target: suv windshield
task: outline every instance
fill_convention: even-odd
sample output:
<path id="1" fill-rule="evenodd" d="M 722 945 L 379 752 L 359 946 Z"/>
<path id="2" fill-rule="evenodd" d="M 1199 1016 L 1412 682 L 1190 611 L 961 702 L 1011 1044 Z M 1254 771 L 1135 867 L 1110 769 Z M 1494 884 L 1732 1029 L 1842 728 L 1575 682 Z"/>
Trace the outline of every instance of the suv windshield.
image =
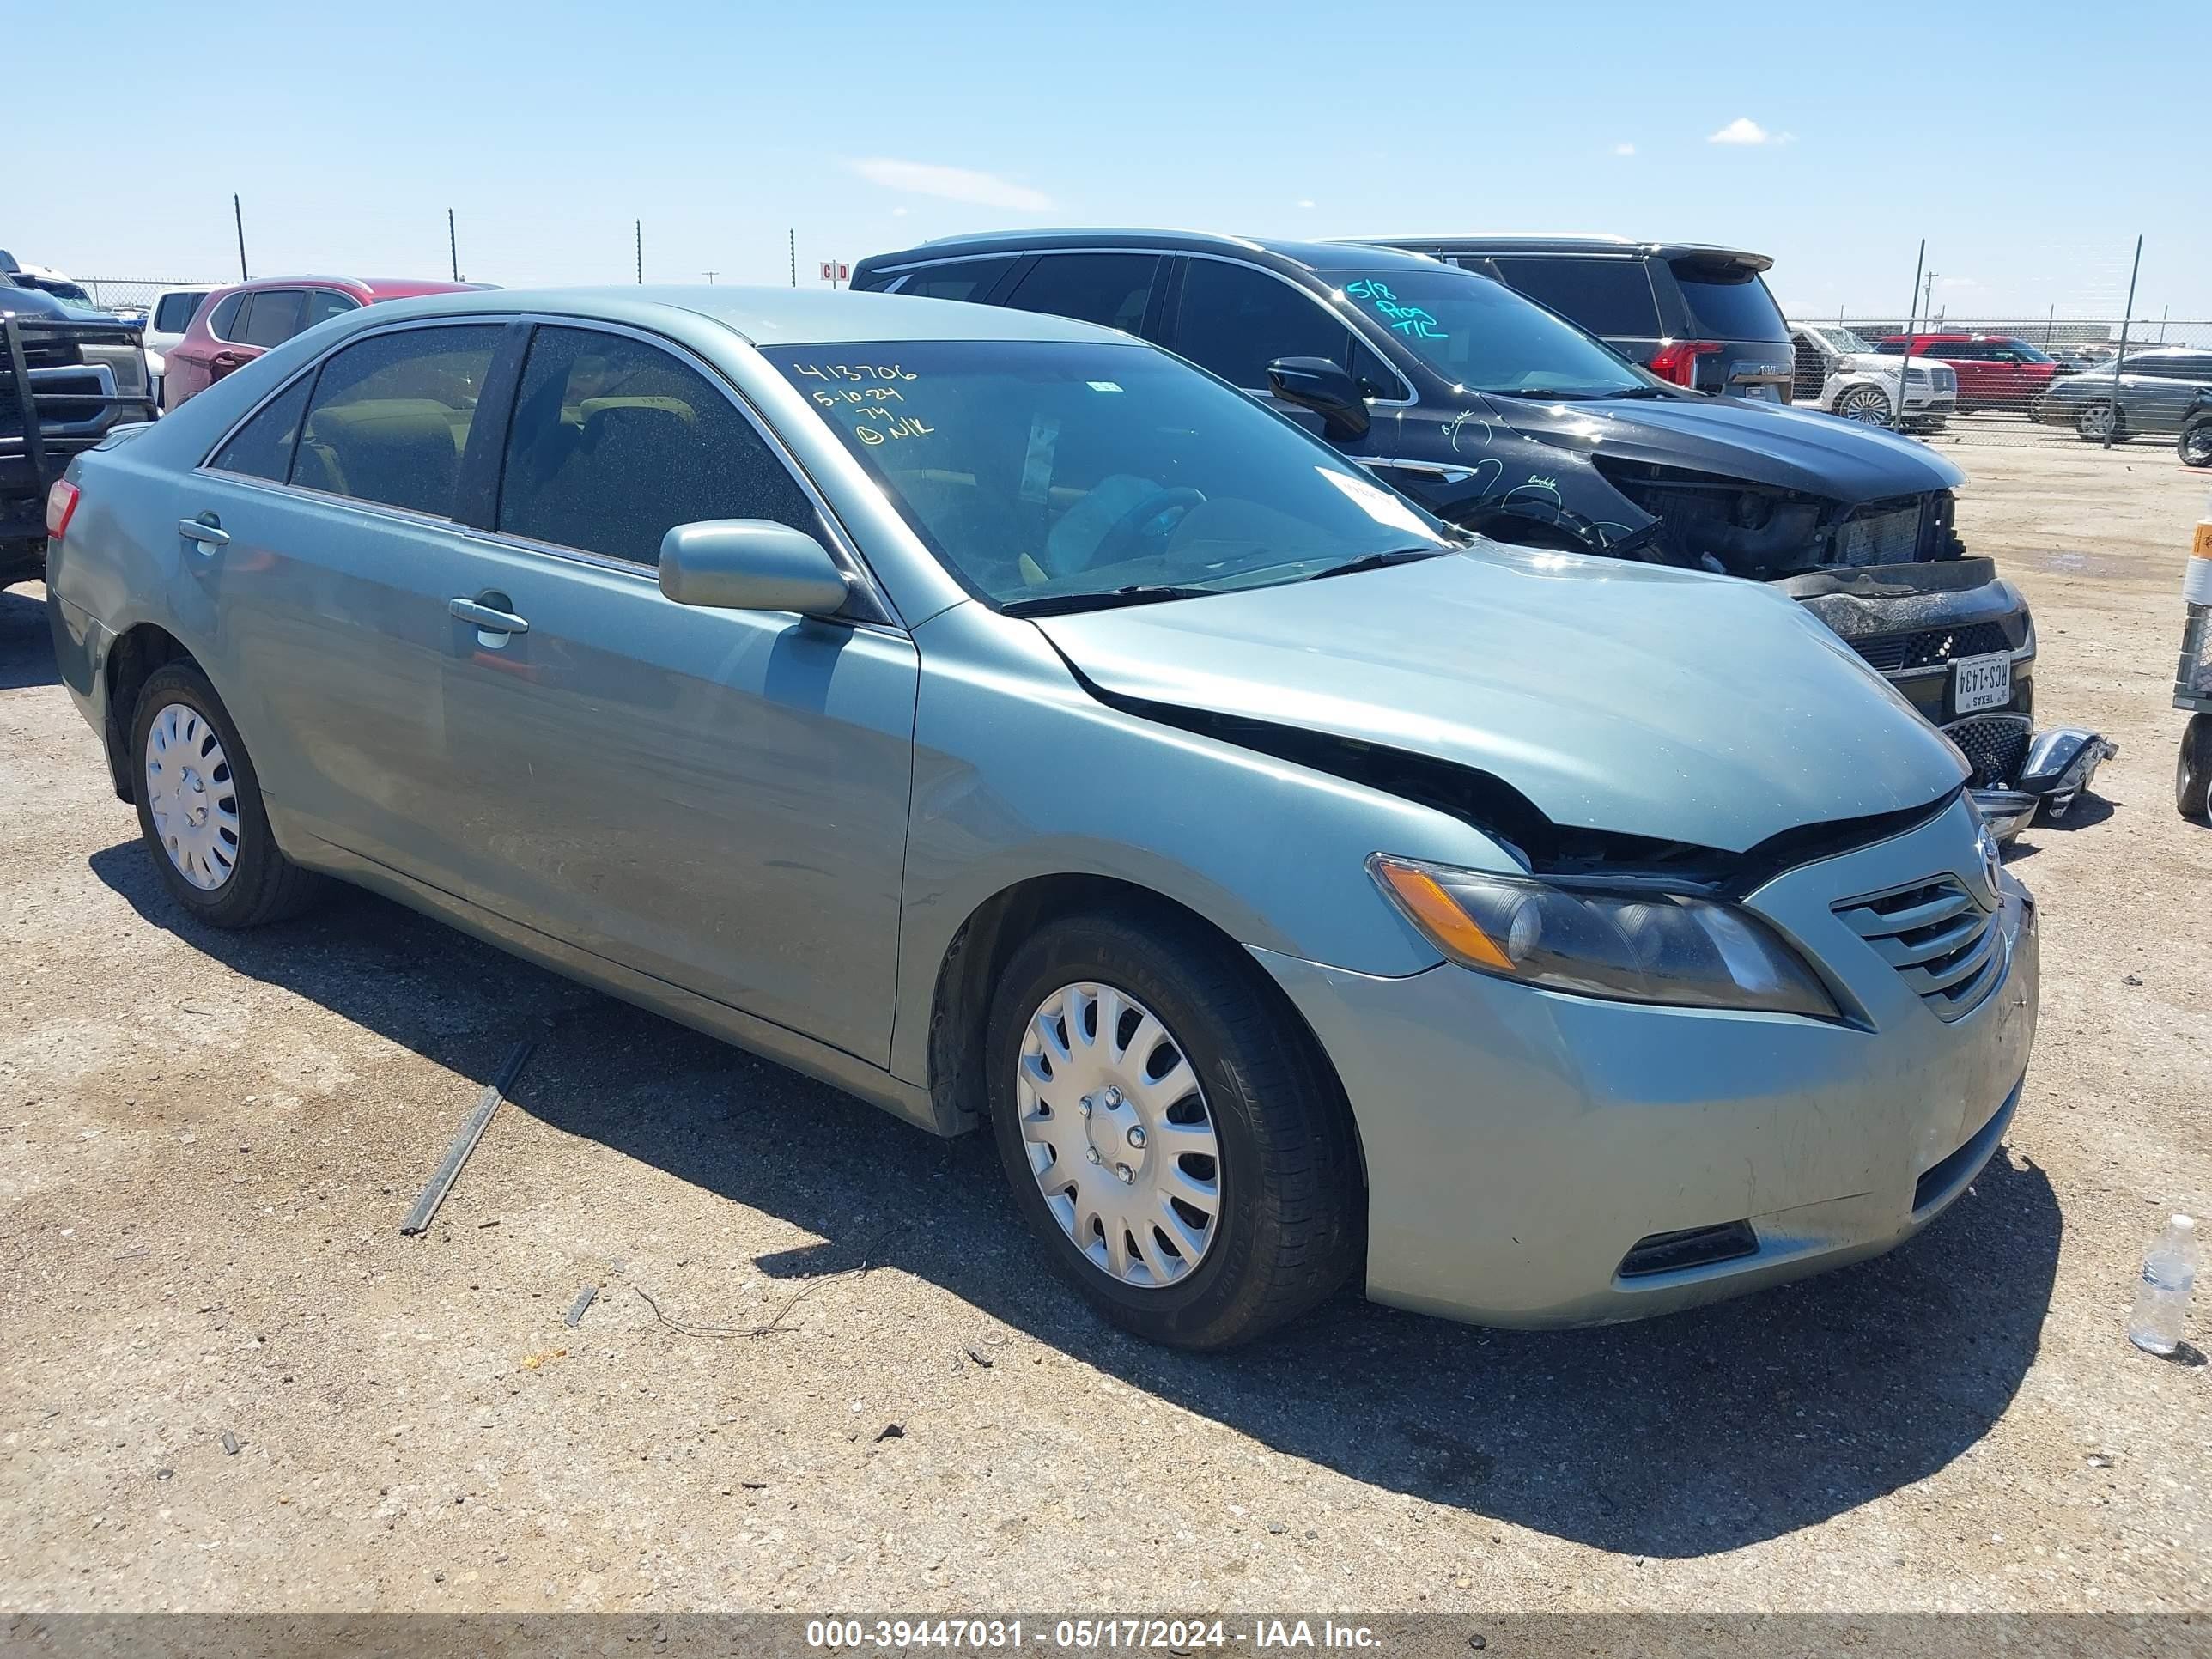
<path id="1" fill-rule="evenodd" d="M 1146 346 L 1100 343 L 986 341 L 776 348 L 763 354 L 811 403 L 942 562 L 975 593 L 1013 610 L 1070 609 L 1279 584 L 1331 574 L 1348 565 L 1448 551 L 1458 545 L 1443 525 L 1251 398 Z"/>
<path id="2" fill-rule="evenodd" d="M 1517 395 L 1587 398 L 1642 394 L 1662 383 L 1631 366 L 1595 337 L 1496 282 L 1466 271 L 1441 267 L 1436 270 L 1340 270 L 1316 273 L 1333 285 L 1340 301 L 1377 323 L 1460 389 Z"/>
<path id="3" fill-rule="evenodd" d="M 1807 325 L 1804 331 L 1833 351 L 1842 354 L 1866 354 L 1874 352 L 1878 349 L 1848 327 L 1833 325 L 1814 326 Z"/>

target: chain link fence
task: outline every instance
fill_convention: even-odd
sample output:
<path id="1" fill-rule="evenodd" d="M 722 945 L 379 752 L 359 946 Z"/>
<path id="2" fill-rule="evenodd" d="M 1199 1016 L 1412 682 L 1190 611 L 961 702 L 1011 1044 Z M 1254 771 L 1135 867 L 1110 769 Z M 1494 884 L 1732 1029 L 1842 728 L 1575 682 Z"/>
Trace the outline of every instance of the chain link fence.
<path id="1" fill-rule="evenodd" d="M 159 295 L 173 289 L 208 290 L 227 285 L 228 279 L 167 279 L 80 277 L 75 279 L 85 290 L 92 303 L 106 310 L 149 310 Z"/>
<path id="2" fill-rule="evenodd" d="M 1792 401 L 1875 424 L 1897 426 L 1936 443 L 2030 446 L 2172 442 L 2197 393 L 2212 389 L 2212 319 L 1945 316 L 1914 320 L 1902 411 L 1897 410 L 1898 371 L 1884 361 L 1905 356 L 1908 322 L 1902 317 L 1850 315 L 1792 321 L 1796 367 Z"/>

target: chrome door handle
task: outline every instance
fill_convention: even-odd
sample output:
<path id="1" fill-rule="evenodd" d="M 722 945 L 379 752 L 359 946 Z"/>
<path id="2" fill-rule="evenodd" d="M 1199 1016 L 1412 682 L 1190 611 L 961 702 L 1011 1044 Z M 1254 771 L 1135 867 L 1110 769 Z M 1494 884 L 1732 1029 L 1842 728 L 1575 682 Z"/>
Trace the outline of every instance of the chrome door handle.
<path id="1" fill-rule="evenodd" d="M 204 552 L 227 545 L 230 539 L 229 535 L 219 526 L 213 514 L 198 518 L 180 520 L 178 526 L 180 536 L 198 544 Z"/>
<path id="2" fill-rule="evenodd" d="M 529 626 L 526 619 L 517 615 L 495 609 L 465 597 L 454 597 L 449 600 L 448 609 L 450 616 L 489 632 L 520 635 L 527 633 Z"/>

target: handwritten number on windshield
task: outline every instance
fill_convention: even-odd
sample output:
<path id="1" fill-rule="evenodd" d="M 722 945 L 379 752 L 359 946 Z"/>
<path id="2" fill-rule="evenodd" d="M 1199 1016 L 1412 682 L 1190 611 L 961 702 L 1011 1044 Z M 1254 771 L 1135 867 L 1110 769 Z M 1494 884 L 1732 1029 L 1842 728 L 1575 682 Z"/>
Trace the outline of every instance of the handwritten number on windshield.
<path id="1" fill-rule="evenodd" d="M 1386 321 L 1386 326 L 1409 337 L 1440 340 L 1449 337 L 1433 314 L 1420 307 L 1400 303 L 1389 286 L 1372 279 L 1360 279 L 1347 284 L 1344 291 L 1349 297 L 1367 301 Z"/>

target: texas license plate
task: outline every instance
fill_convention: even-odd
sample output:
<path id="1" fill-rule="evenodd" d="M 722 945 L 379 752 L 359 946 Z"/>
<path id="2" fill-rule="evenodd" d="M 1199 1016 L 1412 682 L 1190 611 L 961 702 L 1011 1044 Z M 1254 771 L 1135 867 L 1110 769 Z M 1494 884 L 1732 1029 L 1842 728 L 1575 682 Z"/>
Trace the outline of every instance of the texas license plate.
<path id="1" fill-rule="evenodd" d="M 1960 715 L 1986 709 L 2004 708 L 2012 699 L 2011 679 L 2012 660 L 2009 653 L 1998 653 L 1958 659 L 1954 663 L 1954 712 Z"/>

